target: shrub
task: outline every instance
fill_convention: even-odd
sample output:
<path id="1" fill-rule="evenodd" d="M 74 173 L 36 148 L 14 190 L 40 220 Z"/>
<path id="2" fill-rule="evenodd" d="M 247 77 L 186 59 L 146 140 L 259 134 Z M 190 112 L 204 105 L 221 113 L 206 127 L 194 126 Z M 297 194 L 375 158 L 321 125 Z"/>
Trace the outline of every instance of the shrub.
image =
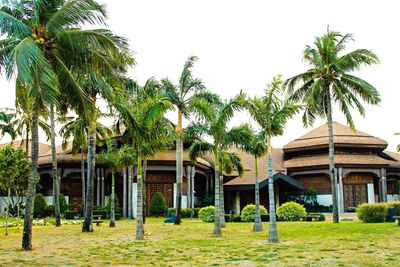
<path id="1" fill-rule="evenodd" d="M 167 217 L 171 217 L 173 212 L 176 216 L 176 208 L 169 208 L 167 212 Z"/>
<path id="2" fill-rule="evenodd" d="M 192 209 L 193 211 L 193 216 L 194 218 L 198 218 L 198 215 L 200 208 L 194 208 Z"/>
<path id="3" fill-rule="evenodd" d="M 230 222 L 241 222 L 241 216 L 236 214 L 232 214 L 234 215 L 231 215 L 230 220 Z"/>
<path id="4" fill-rule="evenodd" d="M 34 207 L 33 214 L 34 218 L 42 218 L 44 214 L 44 210 L 45 210 L 47 206 L 44 196 L 41 194 L 36 194 L 34 198 Z"/>
<path id="5" fill-rule="evenodd" d="M 162 194 L 163 193 L 157 192 L 153 194 L 151 198 L 150 208 L 150 212 L 151 214 L 156 216 L 157 217 L 163 214 L 167 211 L 167 206 L 164 198 Z"/>
<path id="6" fill-rule="evenodd" d="M 200 219 L 204 222 L 214 222 L 215 214 L 215 207 L 213 206 L 206 206 L 208 207 L 204 207 L 199 210 L 199 215 L 198 215 Z"/>
<path id="7" fill-rule="evenodd" d="M 73 220 L 76 218 L 74 217 L 79 217 L 79 215 L 77 211 L 66 211 L 65 214 L 65 218 L 68 220 Z"/>
<path id="8" fill-rule="evenodd" d="M 365 223 L 384 222 L 387 216 L 388 205 L 386 204 L 372 204 L 364 203 L 357 208 L 357 215 L 359 219 Z"/>
<path id="9" fill-rule="evenodd" d="M 248 205 L 247 205 L 242 209 L 241 213 L 241 217 L 242 221 L 246 222 L 250 222 L 254 221 L 255 217 L 255 214 L 256 206 L 252 204 Z M 263 215 L 267 215 L 268 213 L 266 209 L 263 205 L 260 205 L 260 214 Z"/>
<path id="10" fill-rule="evenodd" d="M 60 193 L 59 196 L 60 211 L 61 215 L 62 213 L 63 215 L 68 208 L 68 205 L 66 201 L 66 199 L 64 195 Z"/>
<path id="11" fill-rule="evenodd" d="M 396 212 L 396 215 L 399 216 L 400 216 L 400 202 L 389 202 L 388 205 L 388 207 L 392 207 L 395 208 Z"/>
<path id="12" fill-rule="evenodd" d="M 303 205 L 301 205 L 295 202 L 287 202 L 278 207 L 277 210 L 277 216 L 278 216 L 280 220 L 287 221 L 297 221 L 302 217 L 307 215 L 306 210 Z"/>
<path id="13" fill-rule="evenodd" d="M 193 209 L 189 208 L 184 208 L 182 209 L 181 210 L 181 217 L 184 218 L 192 218 L 194 217 L 194 213 Z"/>
<path id="14" fill-rule="evenodd" d="M 309 213 L 306 215 L 319 216 L 319 221 L 325 221 L 326 219 L 325 215 L 321 213 Z"/>

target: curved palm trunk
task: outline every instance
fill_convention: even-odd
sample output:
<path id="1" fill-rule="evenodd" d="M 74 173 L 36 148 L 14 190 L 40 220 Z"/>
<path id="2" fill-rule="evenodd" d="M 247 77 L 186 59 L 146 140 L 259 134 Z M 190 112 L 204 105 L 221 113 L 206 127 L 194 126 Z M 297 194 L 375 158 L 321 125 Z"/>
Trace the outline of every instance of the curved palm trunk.
<path id="1" fill-rule="evenodd" d="M 253 228 L 253 232 L 258 232 L 263 231 L 263 228 L 261 220 L 260 207 L 260 202 L 259 187 L 258 168 L 258 159 L 259 158 L 255 157 L 255 218 Z"/>
<path id="2" fill-rule="evenodd" d="M 112 177 L 111 195 L 111 210 L 109 227 L 115 227 L 115 178 L 114 171 L 113 169 L 111 173 Z"/>
<path id="3" fill-rule="evenodd" d="M 182 157 L 183 153 L 183 149 L 181 137 L 182 127 L 182 111 L 178 109 L 178 122 L 176 130 L 176 136 L 177 134 L 176 141 L 176 190 L 177 188 L 176 197 L 176 218 L 174 224 L 176 225 L 180 225 L 181 220 L 181 216 L 182 186 L 182 179 L 183 161 Z"/>
<path id="4" fill-rule="evenodd" d="M 272 149 L 271 145 L 270 138 L 268 138 L 268 151 L 267 156 L 268 160 L 267 162 L 268 174 L 269 204 L 269 227 L 268 242 L 271 243 L 278 243 L 278 233 L 276 220 L 275 201 L 274 183 L 273 179 L 272 170 Z"/>
<path id="5" fill-rule="evenodd" d="M 38 163 L 38 114 L 35 109 L 35 105 L 33 105 L 32 110 L 32 128 L 31 132 L 32 136 L 31 145 L 31 175 L 28 181 L 28 187 L 26 196 L 25 211 L 24 223 L 22 243 L 22 250 L 28 251 L 32 249 L 32 245 L 31 241 L 32 237 L 32 231 L 33 209 L 33 200 L 36 190 L 36 182 Z"/>
<path id="6" fill-rule="evenodd" d="M 86 189 L 85 182 L 85 167 L 84 158 L 83 149 L 81 149 L 81 174 L 82 192 L 82 201 L 81 199 L 82 207 L 83 217 L 85 217 L 85 210 L 86 204 L 85 193 Z"/>
<path id="7" fill-rule="evenodd" d="M 219 187 L 220 197 L 220 222 L 221 228 L 225 228 L 226 227 L 225 222 L 225 217 L 224 200 L 224 196 L 223 179 L 222 165 L 220 162 L 220 178 L 219 176 L 220 184 L 219 182 L 220 188 Z"/>
<path id="8" fill-rule="evenodd" d="M 143 162 L 143 179 L 142 177 L 143 183 L 143 221 L 144 225 L 146 221 L 146 215 L 147 207 L 146 202 L 147 204 L 146 185 L 147 163 L 147 159 L 144 159 Z"/>
<path id="9" fill-rule="evenodd" d="M 138 167 L 137 174 L 137 206 L 136 227 L 136 235 L 135 239 L 138 240 L 142 240 L 144 239 L 144 235 L 143 214 L 143 195 L 142 188 L 143 190 L 142 179 L 142 162 L 141 157 L 142 156 L 138 155 L 138 164 L 137 169 Z"/>
<path id="10" fill-rule="evenodd" d="M 329 138 L 329 171 L 330 175 L 332 192 L 333 220 L 334 223 L 339 223 L 338 205 L 337 198 L 337 178 L 335 174 L 334 153 L 333 127 L 332 114 L 332 110 L 330 98 L 329 88 L 328 87 L 327 115 L 328 126 Z"/>
<path id="11" fill-rule="evenodd" d="M 215 194 L 215 210 L 214 223 L 213 236 L 215 237 L 219 237 L 222 235 L 221 226 L 220 221 L 221 223 L 220 216 L 220 210 L 221 212 L 220 205 L 220 186 L 219 169 L 220 169 L 218 156 L 215 156 L 215 190 L 214 188 Z M 214 153 L 217 155 L 217 152 Z"/>
<path id="12" fill-rule="evenodd" d="M 93 230 L 92 221 L 94 189 L 94 178 L 95 174 L 94 172 L 95 168 L 96 138 L 96 123 L 97 119 L 94 115 L 89 129 L 88 138 L 88 148 L 87 161 L 88 165 L 87 170 L 87 188 L 86 199 L 85 212 L 85 216 L 82 229 L 82 232 L 92 232 Z"/>
<path id="13" fill-rule="evenodd" d="M 61 226 L 61 216 L 60 212 L 59 193 L 59 181 L 57 165 L 57 157 L 55 141 L 55 126 L 54 109 L 54 105 L 51 105 L 50 110 L 51 135 L 52 158 L 52 173 L 54 186 L 53 188 L 55 192 L 53 193 L 54 195 L 55 217 L 55 226 L 57 227 Z"/>

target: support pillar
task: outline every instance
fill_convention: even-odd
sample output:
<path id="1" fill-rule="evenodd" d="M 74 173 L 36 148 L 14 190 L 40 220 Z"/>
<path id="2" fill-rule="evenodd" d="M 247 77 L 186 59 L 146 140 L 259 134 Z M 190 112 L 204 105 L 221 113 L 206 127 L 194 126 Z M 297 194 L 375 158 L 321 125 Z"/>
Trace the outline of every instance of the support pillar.
<path id="1" fill-rule="evenodd" d="M 186 174 L 187 186 L 187 191 L 186 195 L 187 203 L 187 208 L 190 208 L 191 206 L 191 186 L 192 188 L 191 179 L 191 166 L 187 165 L 185 170 Z"/>
<path id="2" fill-rule="evenodd" d="M 104 169 L 102 168 L 100 169 L 101 179 L 101 205 L 104 206 L 105 206 L 105 184 Z"/>
<path id="3" fill-rule="evenodd" d="M 132 211 L 132 191 L 133 173 L 133 169 L 132 167 L 128 167 L 128 218 L 131 219 L 133 214 Z"/>
<path id="4" fill-rule="evenodd" d="M 206 193 L 207 196 L 209 193 L 209 183 L 210 177 L 208 173 L 206 173 L 205 176 L 206 190 L 205 194 Z"/>
<path id="5" fill-rule="evenodd" d="M 240 215 L 241 210 L 240 209 L 240 191 L 236 191 L 235 194 L 235 213 L 238 215 Z"/>
<path id="6" fill-rule="evenodd" d="M 194 204 L 195 200 L 194 196 L 195 190 L 195 167 L 194 164 L 191 168 L 191 182 L 190 195 L 191 193 L 190 198 L 191 198 L 190 203 L 190 208 L 194 208 Z"/>
<path id="7" fill-rule="evenodd" d="M 125 167 L 122 169 L 123 177 L 123 206 L 122 215 L 123 217 L 127 217 L 127 180 L 126 173 L 127 175 L 127 170 Z"/>
<path id="8" fill-rule="evenodd" d="M 380 188 L 381 202 L 387 202 L 387 186 L 386 173 L 386 169 L 382 168 L 381 171 Z"/>
<path id="9" fill-rule="evenodd" d="M 341 167 L 337 169 L 338 181 L 338 205 L 339 213 L 344 213 L 344 202 L 343 179 L 343 168 Z"/>
<path id="10" fill-rule="evenodd" d="M 98 168 L 96 168 L 97 186 L 96 184 L 97 188 L 95 189 L 97 190 L 96 199 L 96 205 L 99 206 L 100 204 L 100 169 Z"/>

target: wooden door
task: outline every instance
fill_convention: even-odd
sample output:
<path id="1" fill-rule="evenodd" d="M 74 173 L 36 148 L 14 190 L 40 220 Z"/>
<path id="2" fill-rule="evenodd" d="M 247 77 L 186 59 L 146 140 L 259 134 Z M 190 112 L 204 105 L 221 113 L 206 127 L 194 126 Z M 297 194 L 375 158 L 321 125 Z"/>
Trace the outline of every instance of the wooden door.
<path id="1" fill-rule="evenodd" d="M 161 192 L 165 200 L 168 207 L 173 207 L 173 184 L 159 184 L 147 183 L 146 186 L 146 211 L 149 216 L 149 212 L 151 200 L 151 198 L 155 192 Z"/>
<path id="2" fill-rule="evenodd" d="M 344 184 L 344 206 L 345 210 L 348 208 L 352 207 L 356 207 L 363 203 L 367 203 L 367 185 L 363 184 Z"/>

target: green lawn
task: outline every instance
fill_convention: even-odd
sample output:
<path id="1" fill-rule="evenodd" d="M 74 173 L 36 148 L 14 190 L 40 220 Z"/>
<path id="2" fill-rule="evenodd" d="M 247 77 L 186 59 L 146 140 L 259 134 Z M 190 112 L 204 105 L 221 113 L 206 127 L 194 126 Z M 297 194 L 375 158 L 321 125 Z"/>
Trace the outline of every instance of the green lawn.
<path id="1" fill-rule="evenodd" d="M 251 233 L 252 223 L 228 223 L 222 238 L 211 238 L 212 224 L 193 220 L 185 220 L 181 226 L 164 225 L 161 219 L 149 219 L 145 226 L 146 240 L 138 242 L 134 240 L 135 222 L 117 221 L 117 228 L 111 229 L 105 224 L 95 228 L 94 233 L 81 233 L 79 225 L 64 225 L 58 229 L 53 226 L 35 226 L 33 234 L 34 251 L 26 252 L 20 251 L 22 229 L 11 228 L 9 236 L 4 236 L 4 229 L 0 229 L 1 233 L 0 244 L 0 265 L 8 266 L 13 265 L 85 265 L 98 266 L 111 264 L 116 265 L 129 265 L 142 266 L 146 265 L 163 266 L 263 266 L 267 265 L 276 266 L 376 266 L 399 266 L 400 258 L 400 228 L 393 223 L 365 224 L 358 222 L 345 222 L 335 225 L 330 222 L 279 222 L 280 243 L 272 246 L 266 242 L 266 231 L 259 233 Z"/>

